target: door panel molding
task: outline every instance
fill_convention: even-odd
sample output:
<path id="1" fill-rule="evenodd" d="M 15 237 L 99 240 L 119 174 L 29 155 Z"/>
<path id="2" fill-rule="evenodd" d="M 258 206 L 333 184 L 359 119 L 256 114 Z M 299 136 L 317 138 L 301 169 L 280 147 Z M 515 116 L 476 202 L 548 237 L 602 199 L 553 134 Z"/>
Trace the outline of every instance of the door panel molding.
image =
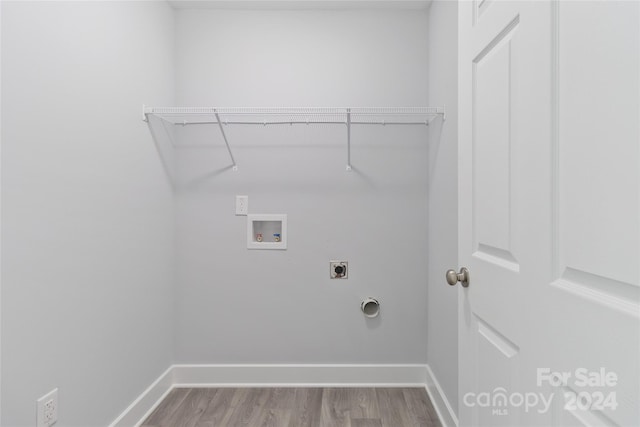
<path id="1" fill-rule="evenodd" d="M 563 162 L 563 147 L 576 142 L 567 138 L 563 140 L 561 119 L 562 121 L 563 102 L 569 102 L 561 96 L 560 90 L 562 83 L 562 49 L 561 30 L 562 14 L 560 2 L 554 1 L 551 5 L 551 145 L 551 161 L 552 243 L 552 266 L 554 279 L 550 284 L 554 287 L 599 304 L 607 308 L 625 313 L 635 317 L 640 317 L 640 287 L 638 283 L 620 280 L 620 276 L 632 277 L 633 273 L 622 273 L 615 277 L 618 271 L 605 271 L 601 268 L 585 269 L 586 264 L 590 266 L 588 252 L 596 252 L 600 249 L 583 245 L 570 246 L 567 237 L 567 228 L 573 226 L 574 221 L 567 210 L 566 194 L 572 190 L 565 187 L 568 183 L 563 181 L 563 167 L 565 177 L 572 171 L 565 170 L 569 167 Z M 632 261 L 633 255 L 628 259 L 628 265 L 637 267 L 637 263 Z M 638 239 L 631 230 L 628 239 Z M 574 265 L 570 260 L 579 261 L 582 266 Z M 617 206 L 610 206 L 612 210 L 622 208 Z M 604 252 L 603 257 L 612 256 Z"/>
<path id="2" fill-rule="evenodd" d="M 508 358 L 512 358 L 519 353 L 520 349 L 519 346 L 506 337 L 488 323 L 481 318 L 474 312 L 474 317 L 476 318 L 478 325 L 478 333 L 482 336 Z"/>
<path id="3" fill-rule="evenodd" d="M 560 426 L 569 425 L 575 425 L 576 422 L 585 427 L 597 426 L 608 427 L 619 427 L 619 425 L 605 415 L 601 411 L 570 409 L 566 409 L 566 405 L 571 404 L 571 400 L 566 397 L 578 393 L 573 388 L 564 386 L 565 387 L 557 387 L 559 394 L 562 397 L 559 400 L 561 404 L 556 406 L 556 411 L 561 411 L 559 415 L 559 421 L 556 425 Z M 567 419 L 570 415 L 573 419 L 567 420 Z"/>
<path id="4" fill-rule="evenodd" d="M 504 28 L 488 43 L 485 46 L 474 58 L 472 61 L 475 64 L 479 62 L 500 43 L 504 40 L 511 36 L 514 29 L 516 28 L 520 21 L 520 15 L 516 14 Z"/>
<path id="5" fill-rule="evenodd" d="M 513 271 L 519 272 L 518 262 L 513 252 L 515 242 L 513 228 L 515 220 L 514 189 L 515 173 L 513 166 L 514 146 L 514 96 L 513 89 L 515 76 L 512 41 L 521 18 L 516 14 L 481 50 L 472 61 L 472 163 L 472 219 L 473 251 L 475 256 L 485 261 Z"/>
<path id="6" fill-rule="evenodd" d="M 622 312 L 640 319 L 640 289 L 628 283 L 615 280 L 580 270 L 567 267 L 560 278 L 551 283 L 552 286 L 586 299 L 593 301 L 610 309 Z"/>
<path id="7" fill-rule="evenodd" d="M 520 266 L 518 262 L 509 251 L 502 249 L 479 243 L 476 251 L 471 255 L 486 262 L 491 263 L 516 273 L 520 272 Z"/>
<path id="8" fill-rule="evenodd" d="M 474 0 L 473 5 L 473 25 L 476 26 L 483 14 L 487 11 L 494 0 Z"/>

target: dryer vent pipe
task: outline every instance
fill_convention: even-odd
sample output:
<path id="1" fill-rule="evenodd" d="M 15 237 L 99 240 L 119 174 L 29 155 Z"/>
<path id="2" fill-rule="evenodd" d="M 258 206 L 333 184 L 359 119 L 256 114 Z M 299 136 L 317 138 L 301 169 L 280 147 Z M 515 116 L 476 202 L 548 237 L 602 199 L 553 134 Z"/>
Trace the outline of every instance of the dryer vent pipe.
<path id="1" fill-rule="evenodd" d="M 378 316 L 380 309 L 380 305 L 377 299 L 369 297 L 361 302 L 361 309 L 365 316 L 371 318 Z"/>

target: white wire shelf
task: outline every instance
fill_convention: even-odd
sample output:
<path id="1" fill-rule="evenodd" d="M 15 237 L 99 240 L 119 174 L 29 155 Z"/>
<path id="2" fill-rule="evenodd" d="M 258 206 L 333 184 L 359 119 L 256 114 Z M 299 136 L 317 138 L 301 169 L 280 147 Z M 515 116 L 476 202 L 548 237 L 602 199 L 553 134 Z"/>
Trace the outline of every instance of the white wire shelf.
<path id="1" fill-rule="evenodd" d="M 313 124 L 334 125 L 345 125 L 347 130 L 347 170 L 351 170 L 351 125 L 417 125 L 428 126 L 431 121 L 438 117 L 446 121 L 446 113 L 444 107 L 289 107 L 265 108 L 221 107 L 151 107 L 143 105 L 143 120 L 148 122 L 150 115 L 157 117 L 166 123 L 179 126 L 202 125 L 217 125 L 224 139 L 234 170 L 238 170 L 224 128 L 228 125 L 309 125 Z"/>
<path id="2" fill-rule="evenodd" d="M 217 115 L 223 124 L 254 124 L 258 125 L 281 124 L 348 124 L 349 114 L 351 117 L 351 124 L 405 124 L 428 125 L 430 121 L 439 116 L 444 117 L 445 111 L 444 107 L 360 107 L 356 108 L 314 107 L 253 108 L 183 107 L 152 107 L 144 106 L 143 111 L 144 121 L 150 113 L 172 124 L 180 125 L 201 124 L 218 124 Z"/>

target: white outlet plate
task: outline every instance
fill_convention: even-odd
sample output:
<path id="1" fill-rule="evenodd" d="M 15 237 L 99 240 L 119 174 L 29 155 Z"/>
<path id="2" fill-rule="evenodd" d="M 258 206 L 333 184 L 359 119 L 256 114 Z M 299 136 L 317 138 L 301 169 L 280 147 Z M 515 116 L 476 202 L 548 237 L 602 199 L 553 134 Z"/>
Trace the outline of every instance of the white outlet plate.
<path id="1" fill-rule="evenodd" d="M 247 215 L 248 213 L 248 196 L 244 195 L 237 195 L 236 198 L 236 207 L 235 214 L 238 215 Z"/>
<path id="2" fill-rule="evenodd" d="M 49 427 L 55 424 L 58 418 L 58 390 L 56 387 L 55 389 L 43 396 L 37 400 L 37 414 L 36 427 Z"/>
<path id="3" fill-rule="evenodd" d="M 330 279 L 348 279 L 348 261 L 337 261 L 333 260 L 335 261 L 330 261 Z"/>

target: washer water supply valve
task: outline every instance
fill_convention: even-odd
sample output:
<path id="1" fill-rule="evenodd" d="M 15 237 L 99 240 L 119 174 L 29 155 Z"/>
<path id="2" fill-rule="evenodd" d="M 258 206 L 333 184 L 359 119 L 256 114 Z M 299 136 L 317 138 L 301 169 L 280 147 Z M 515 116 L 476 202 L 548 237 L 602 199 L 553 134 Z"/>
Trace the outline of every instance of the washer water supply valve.
<path id="1" fill-rule="evenodd" d="M 330 261 L 330 279 L 348 279 L 348 261 Z"/>

